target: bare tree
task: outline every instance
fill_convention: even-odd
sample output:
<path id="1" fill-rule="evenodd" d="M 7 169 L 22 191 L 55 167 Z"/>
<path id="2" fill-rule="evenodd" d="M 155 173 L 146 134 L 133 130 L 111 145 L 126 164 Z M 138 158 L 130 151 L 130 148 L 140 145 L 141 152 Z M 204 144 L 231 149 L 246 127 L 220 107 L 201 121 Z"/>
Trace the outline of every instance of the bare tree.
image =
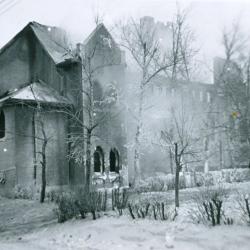
<path id="1" fill-rule="evenodd" d="M 192 71 L 193 61 L 194 56 L 198 53 L 198 49 L 194 47 L 195 38 L 194 34 L 192 30 L 189 26 L 187 20 L 189 12 L 188 9 L 181 10 L 177 5 L 177 11 L 172 22 L 170 26 L 171 32 L 172 43 L 168 52 L 169 56 L 173 59 L 173 63 L 170 69 L 166 72 L 170 79 L 174 81 L 182 79 L 186 80 L 190 80 Z"/>
<path id="2" fill-rule="evenodd" d="M 58 106 L 57 108 L 49 104 L 46 104 L 40 101 L 38 95 L 36 94 L 32 84 L 25 88 L 29 88 L 34 99 L 28 102 L 19 101 L 15 101 L 16 105 L 21 105 L 27 108 L 29 113 L 32 114 L 32 133 L 19 133 L 15 132 L 15 135 L 22 137 L 28 137 L 33 139 L 34 149 L 33 155 L 34 169 L 33 176 L 34 180 L 34 184 L 36 187 L 37 173 L 37 168 L 40 164 L 41 168 L 41 181 L 40 198 L 40 202 L 43 203 L 45 199 L 46 190 L 47 182 L 47 173 L 46 175 L 47 167 L 47 148 L 49 144 L 53 139 L 53 135 L 48 133 L 47 124 L 47 120 L 46 116 L 50 113 L 54 113 L 59 112 Z M 14 132 L 8 132 L 11 134 Z M 40 161 L 38 165 L 39 158 Z M 40 154 L 40 158 L 38 157 Z"/>
<path id="3" fill-rule="evenodd" d="M 121 34 L 121 44 L 125 49 L 129 51 L 136 64 L 138 67 L 141 74 L 138 84 L 138 88 L 139 88 L 137 97 L 138 102 L 137 113 L 137 120 L 136 131 L 134 139 L 134 160 L 135 182 L 137 182 L 141 179 L 140 158 L 140 139 L 142 131 L 143 123 L 143 118 L 142 120 L 143 113 L 144 97 L 146 89 L 149 84 L 157 75 L 166 70 L 172 65 L 172 60 L 161 54 L 158 41 L 155 38 L 155 30 L 147 26 L 146 22 L 137 22 L 132 18 L 124 25 L 120 25 L 119 27 Z"/>
<path id="4" fill-rule="evenodd" d="M 249 154 L 250 146 L 250 132 L 249 128 L 250 124 L 250 57 L 249 51 L 246 46 L 246 36 L 241 32 L 239 22 L 234 24 L 230 30 L 224 29 L 222 36 L 222 43 L 225 53 L 225 59 L 221 59 L 220 65 L 216 65 L 220 70 L 217 69 L 215 80 L 217 81 L 217 90 L 220 98 L 219 102 L 223 103 L 222 108 L 223 108 L 222 112 L 226 115 L 226 119 L 220 121 L 220 124 L 217 124 L 217 130 L 220 130 L 224 134 L 228 141 L 231 161 L 231 164 L 235 164 L 233 157 L 236 156 L 238 162 L 244 162 L 244 159 L 248 159 L 248 163 L 250 164 Z"/>
<path id="5" fill-rule="evenodd" d="M 35 164 L 35 168 L 36 166 L 36 154 L 40 154 L 41 156 L 41 160 L 40 162 L 42 170 L 41 173 L 41 187 L 40 198 L 40 202 L 43 203 L 45 199 L 47 180 L 46 176 L 47 164 L 47 149 L 48 143 L 52 140 L 53 136 L 48 134 L 45 123 L 46 119 L 45 116 L 50 112 L 56 112 L 56 109 L 52 108 L 51 106 L 49 107 L 43 107 L 41 103 L 35 93 L 33 89 L 32 85 L 30 85 L 30 89 L 32 93 L 33 97 L 35 101 L 35 105 L 29 105 L 30 108 L 33 109 L 33 119 L 34 125 L 32 126 L 37 126 L 38 131 L 36 131 L 33 135 L 33 136 L 35 140 L 39 140 L 41 143 L 41 149 L 38 151 L 34 152 L 35 160 L 34 158 Z"/>
<path id="6" fill-rule="evenodd" d="M 117 115 L 112 109 L 115 105 L 117 98 L 117 85 L 111 81 L 109 86 L 103 94 L 97 93 L 101 87 L 99 84 L 99 79 L 102 73 L 105 68 L 120 65 L 119 57 L 116 56 L 119 48 L 110 35 L 100 34 L 95 36 L 91 43 L 86 43 L 80 46 L 78 53 L 76 56 L 81 66 L 81 87 L 77 90 L 83 97 L 83 101 L 78 107 L 65 111 L 68 115 L 75 129 L 69 135 L 69 140 L 71 147 L 70 157 L 76 161 L 85 163 L 85 183 L 86 191 L 89 191 L 91 183 L 92 163 L 92 158 L 93 138 L 98 136 L 95 132 L 98 127 Z"/>
<path id="7" fill-rule="evenodd" d="M 232 60 L 234 56 L 242 52 L 243 49 L 244 51 L 246 40 L 246 39 L 240 29 L 240 25 L 239 21 L 236 21 L 229 30 L 224 27 L 224 29 L 222 33 L 222 44 L 223 46 L 226 59 L 228 61 Z"/>
<path id="8" fill-rule="evenodd" d="M 47 135 L 46 131 L 45 130 L 45 125 L 42 117 L 41 110 L 41 106 L 40 108 L 38 103 L 38 107 L 36 113 L 36 119 L 40 126 L 42 134 L 42 136 L 40 139 L 42 143 L 42 147 L 41 151 L 37 152 L 42 155 L 41 156 L 42 158 L 40 162 L 42 169 L 42 180 L 40 198 L 40 202 L 43 203 L 45 198 L 46 188 L 46 183 L 47 185 L 46 178 L 47 160 L 47 151 L 46 153 L 48 143 L 50 139 Z"/>
<path id="9" fill-rule="evenodd" d="M 161 139 L 163 140 L 165 147 L 170 149 L 174 157 L 175 169 L 175 206 L 179 208 L 179 183 L 180 173 L 182 169 L 185 165 L 199 161 L 199 153 L 200 153 L 197 149 L 197 144 L 200 139 L 198 135 L 194 136 L 193 118 L 189 118 L 185 115 L 182 107 L 181 111 L 178 114 L 172 107 L 171 112 L 171 119 L 173 122 L 172 126 L 168 125 L 166 128 L 161 131 Z"/>
<path id="10" fill-rule="evenodd" d="M 186 23 L 187 12 L 181 12 L 179 8 L 174 20 L 171 25 L 171 31 L 172 41 L 166 41 L 172 43 L 172 44 L 163 47 L 159 42 L 156 34 L 157 30 L 142 19 L 138 22 L 131 18 L 125 25 L 120 25 L 119 27 L 121 34 L 120 40 L 121 40 L 120 44 L 129 52 L 140 72 L 140 76 L 138 82 L 136 117 L 137 122 L 135 135 L 134 138 L 134 162 L 135 182 L 137 182 L 141 179 L 140 156 L 140 143 L 143 126 L 143 115 L 145 104 L 145 93 L 149 85 L 153 83 L 155 78 L 160 75 L 168 75 L 168 80 L 172 79 L 173 82 L 177 80 L 178 73 L 180 78 L 190 79 L 190 61 L 196 51 L 192 48 L 193 34 Z"/>

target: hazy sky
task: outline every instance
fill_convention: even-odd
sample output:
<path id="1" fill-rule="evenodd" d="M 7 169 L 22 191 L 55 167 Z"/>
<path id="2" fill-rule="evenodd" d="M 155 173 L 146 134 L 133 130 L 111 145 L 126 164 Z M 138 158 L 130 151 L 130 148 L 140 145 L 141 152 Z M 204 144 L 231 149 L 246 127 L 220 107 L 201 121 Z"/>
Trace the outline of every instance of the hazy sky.
<path id="1" fill-rule="evenodd" d="M 155 17 L 155 19 L 165 22 L 170 21 L 175 10 L 176 2 L 171 0 L 4 0 L 0 0 L 0 48 L 30 21 L 37 21 L 43 24 L 61 26 L 65 28 L 73 34 L 73 38 L 77 41 L 82 40 L 94 27 L 93 17 L 96 12 L 104 14 L 104 22 L 107 26 L 111 26 L 116 21 L 130 16 L 139 17 L 145 15 L 150 15 Z M 202 0 L 196 1 L 186 0 L 178 1 L 182 7 L 191 6 L 191 11 L 189 17 L 189 21 L 191 26 L 195 31 L 198 43 L 201 49 L 201 56 L 208 57 L 212 57 L 220 54 L 220 35 L 224 25 L 229 26 L 235 20 L 239 18 L 245 32 L 250 34 L 250 0 L 240 1 L 233 0 L 215 1 Z M 8 4 L 14 5 L 7 12 Z"/>

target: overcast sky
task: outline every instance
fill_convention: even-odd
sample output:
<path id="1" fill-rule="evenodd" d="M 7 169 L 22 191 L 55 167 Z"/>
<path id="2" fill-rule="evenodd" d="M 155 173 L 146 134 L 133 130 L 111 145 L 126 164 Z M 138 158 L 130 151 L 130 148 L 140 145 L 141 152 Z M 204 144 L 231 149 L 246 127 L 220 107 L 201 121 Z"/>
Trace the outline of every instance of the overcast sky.
<path id="1" fill-rule="evenodd" d="M 0 0 L 0 48 L 30 21 L 37 21 L 43 24 L 60 26 L 65 28 L 72 34 L 75 41 L 81 41 L 94 27 L 93 17 L 96 12 L 103 14 L 104 18 L 104 23 L 109 27 L 118 20 L 126 18 L 130 16 L 139 17 L 146 15 L 152 16 L 156 19 L 164 22 L 171 21 L 176 5 L 175 1 L 169 0 Z M 229 26 L 235 20 L 239 18 L 245 32 L 250 34 L 250 0 L 240 1 L 234 0 L 215 1 L 203 0 L 194 1 L 188 0 L 178 1 L 182 7 L 190 6 L 191 10 L 189 17 L 189 21 L 191 26 L 196 33 L 197 41 L 201 49 L 200 53 L 202 57 L 212 57 L 221 53 L 220 42 L 220 35 L 224 26 Z"/>

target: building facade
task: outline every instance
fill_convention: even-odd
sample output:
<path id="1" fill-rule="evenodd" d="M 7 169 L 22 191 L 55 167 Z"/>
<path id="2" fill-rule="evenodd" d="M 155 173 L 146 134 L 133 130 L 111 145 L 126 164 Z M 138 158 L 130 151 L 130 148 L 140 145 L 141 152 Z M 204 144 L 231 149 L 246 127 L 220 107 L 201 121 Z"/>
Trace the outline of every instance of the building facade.
<path id="1" fill-rule="evenodd" d="M 1 107 L 0 124 L 0 156 L 1 160 L 0 167 L 0 192 L 7 195 L 16 185 L 23 186 L 41 185 L 41 151 L 45 136 L 48 140 L 46 148 L 47 170 L 47 186 L 53 186 L 75 184 L 84 184 L 84 167 L 73 160 L 69 159 L 71 149 L 69 137 L 75 132 L 82 129 L 73 127 L 72 116 L 67 112 L 71 110 L 81 110 L 80 118 L 83 123 L 85 118 L 84 107 L 86 98 L 83 93 L 87 84 L 82 65 L 82 55 L 96 45 L 96 53 L 93 58 L 92 62 L 95 68 L 100 68 L 94 75 L 94 99 L 102 98 L 103 94 L 109 91 L 111 83 L 121 86 L 124 67 L 122 60 L 122 53 L 107 30 L 101 23 L 82 44 L 78 44 L 76 49 L 70 51 L 64 31 L 56 27 L 45 26 L 35 22 L 31 22 L 22 30 L 7 44 L 0 50 L 0 103 Z M 112 106 L 113 112 L 117 114 L 115 119 L 107 118 L 103 126 L 97 127 L 92 147 L 94 167 L 93 171 L 97 177 L 106 180 L 105 176 L 110 172 L 114 179 L 118 177 L 121 170 L 126 163 L 126 153 L 124 147 L 125 136 L 120 125 L 122 117 L 118 113 L 116 103 Z M 108 67 L 100 67 L 111 54 L 115 61 Z M 105 52 L 100 54 L 100 48 Z M 112 122 L 112 126 L 107 125 Z"/>

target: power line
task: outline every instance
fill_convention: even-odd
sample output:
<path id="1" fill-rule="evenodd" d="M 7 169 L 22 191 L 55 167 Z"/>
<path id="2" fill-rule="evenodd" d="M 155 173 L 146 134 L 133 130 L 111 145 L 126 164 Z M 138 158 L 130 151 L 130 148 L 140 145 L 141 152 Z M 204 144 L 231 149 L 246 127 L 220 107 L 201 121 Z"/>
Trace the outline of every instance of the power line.
<path id="1" fill-rule="evenodd" d="M 0 3 L 0 10 L 2 10 L 7 7 L 9 7 L 7 6 L 14 2 L 14 0 L 1 0 Z"/>
<path id="2" fill-rule="evenodd" d="M 11 9 L 21 1 L 22 0 L 15 0 L 17 1 L 14 0 L 8 3 L 8 4 L 4 6 L 4 9 L 0 11 L 0 16 L 4 14 Z M 0 3 L 3 2 L 3 5 L 5 1 L 6 3 L 6 0 L 2 0 Z"/>
<path id="3" fill-rule="evenodd" d="M 5 3 L 7 0 L 1 0 L 0 3 L 0 5 Z"/>

